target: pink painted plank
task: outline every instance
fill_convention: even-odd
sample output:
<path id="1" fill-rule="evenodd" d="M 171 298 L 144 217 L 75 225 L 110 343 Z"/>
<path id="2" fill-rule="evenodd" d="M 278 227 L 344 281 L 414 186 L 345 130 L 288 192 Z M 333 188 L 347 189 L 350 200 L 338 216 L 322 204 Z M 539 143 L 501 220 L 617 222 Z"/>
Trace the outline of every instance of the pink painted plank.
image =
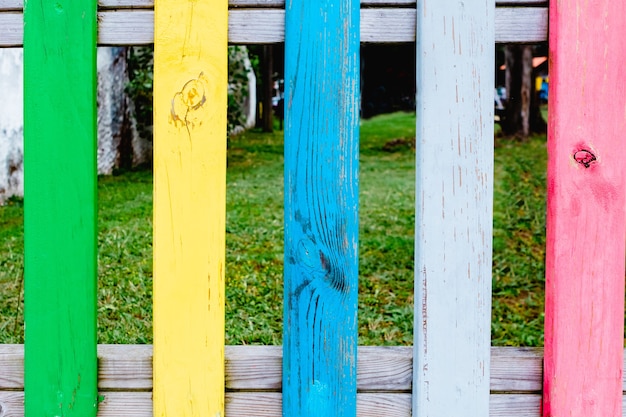
<path id="1" fill-rule="evenodd" d="M 622 368 L 624 317 L 624 290 L 626 142 L 624 135 L 626 124 L 626 68 L 622 59 L 626 56 L 626 2 L 607 0 L 550 1 L 550 105 L 548 144 L 548 209 L 547 228 L 544 417 L 568 416 L 583 417 L 622 417 Z"/>

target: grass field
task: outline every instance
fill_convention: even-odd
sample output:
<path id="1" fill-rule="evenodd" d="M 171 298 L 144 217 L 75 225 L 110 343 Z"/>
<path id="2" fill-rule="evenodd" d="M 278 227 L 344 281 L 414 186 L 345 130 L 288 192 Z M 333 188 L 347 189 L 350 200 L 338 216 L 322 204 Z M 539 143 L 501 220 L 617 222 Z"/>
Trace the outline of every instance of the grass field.
<path id="1" fill-rule="evenodd" d="M 359 342 L 365 345 L 412 345 L 415 158 L 415 114 L 398 113 L 377 117 L 363 122 L 361 127 L 360 220 Z M 283 168 L 282 131 L 269 134 L 252 131 L 231 139 L 229 145 L 227 199 L 227 344 L 280 344 L 282 322 L 283 207 Z M 543 344 L 543 278 L 545 191 L 545 137 L 535 137 L 525 142 L 498 139 L 496 146 L 496 176 L 495 180 L 493 344 L 535 346 Z M 100 343 L 150 343 L 152 338 L 151 315 L 152 267 L 152 175 L 150 171 L 137 171 L 99 178 L 99 291 L 98 318 Z M 23 296 L 22 292 L 23 246 L 23 203 L 13 198 L 0 212 L 0 343 L 23 343 Z"/>

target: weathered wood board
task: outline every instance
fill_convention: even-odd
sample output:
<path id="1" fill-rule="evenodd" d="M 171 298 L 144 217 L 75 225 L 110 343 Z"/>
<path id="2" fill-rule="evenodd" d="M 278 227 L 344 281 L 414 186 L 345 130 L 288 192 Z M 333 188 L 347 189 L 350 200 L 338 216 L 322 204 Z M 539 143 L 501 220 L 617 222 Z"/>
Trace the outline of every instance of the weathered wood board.
<path id="1" fill-rule="evenodd" d="M 100 45 L 127 45 L 150 44 L 154 42 L 152 2 L 133 0 L 138 2 L 137 6 L 114 9 L 101 7 L 99 14 L 99 36 L 98 41 Z M 271 3 L 272 7 L 254 8 L 235 7 L 229 11 L 229 43 L 236 44 L 280 43 L 284 41 L 284 10 Z M 401 3 L 393 7 L 384 7 L 364 8 L 361 12 L 361 41 L 375 43 L 398 42 L 415 42 L 416 20 L 415 8 L 408 8 Z M 543 42 L 547 40 L 548 26 L 548 7 L 514 7 L 504 5 L 496 9 L 495 20 L 495 41 L 502 43 L 512 42 L 529 43 Z M 0 5 L 0 47 L 20 46 L 22 42 L 23 18 L 18 9 L 3 11 Z"/>
<path id="2" fill-rule="evenodd" d="M 491 308 L 491 269 L 493 174 L 494 3 L 488 0 L 467 1 L 460 4 L 455 0 L 440 0 L 436 2 L 419 2 L 417 8 L 417 51 L 416 152 L 415 295 L 413 415 L 417 417 L 438 416 L 485 416 L 489 414 L 489 363 Z"/>
<path id="3" fill-rule="evenodd" d="M 156 3 L 155 18 L 154 114 L 154 416 L 215 416 L 224 414 L 224 377 L 225 229 L 227 69 L 227 0 L 163 0 Z"/>
<path id="4" fill-rule="evenodd" d="M 352 0 L 323 0 L 316 2 L 294 0 L 287 3 L 285 27 L 285 56 L 292 58 L 285 60 L 285 216 L 284 308 L 283 416 L 287 417 L 342 416 L 356 416 L 357 308 L 358 274 L 358 194 L 360 61 L 359 56 L 359 2 Z"/>
<path id="5" fill-rule="evenodd" d="M 626 67 L 620 62 L 626 54 L 626 3 L 603 0 L 592 2 L 575 0 L 567 2 L 551 2 L 550 17 L 550 104 L 548 138 L 548 191 L 546 271 L 545 374 L 544 416 L 616 417 L 622 415 L 622 362 L 624 335 L 624 271 L 626 159 L 626 143 L 623 138 L 626 127 Z"/>
<path id="6" fill-rule="evenodd" d="M 97 240 L 96 205 L 96 1 L 31 0 L 25 11 L 24 91 L 25 207 L 24 216 L 25 238 L 25 269 L 26 413 L 30 416 L 95 416 L 97 407 L 96 317 Z"/>
<path id="7" fill-rule="evenodd" d="M 97 5 L 101 8 L 149 8 L 154 7 L 155 0 L 99 0 Z M 280 8 L 285 6 L 285 0 L 229 0 L 229 7 L 234 8 L 240 7 L 253 8 L 265 7 Z M 404 6 L 415 7 L 416 0 L 361 0 L 361 6 L 379 7 L 384 6 Z M 549 2 L 546 0 L 497 0 L 496 5 L 530 6 L 545 5 Z M 23 6 L 24 0 L 4 0 L 0 5 L 0 10 L 21 10 Z"/>
<path id="8" fill-rule="evenodd" d="M 225 354 L 226 370 L 226 415 L 233 417 L 249 417 L 254 409 L 253 415 L 279 417 L 281 413 L 282 348 L 278 346 L 226 346 Z M 412 366 L 412 347 L 374 347 L 360 346 L 358 354 L 357 377 L 357 417 L 379 417 L 382 411 L 389 416 L 410 417 Z M 98 345 L 99 371 L 98 387 L 104 399 L 100 407 L 98 416 L 152 416 L 152 345 Z M 508 417 L 512 415 L 526 417 L 538 417 L 540 413 L 542 374 L 542 349 L 493 347 L 491 351 L 491 380 L 490 417 Z M 23 417 L 23 345 L 0 345 L 0 414 L 4 417 Z"/>

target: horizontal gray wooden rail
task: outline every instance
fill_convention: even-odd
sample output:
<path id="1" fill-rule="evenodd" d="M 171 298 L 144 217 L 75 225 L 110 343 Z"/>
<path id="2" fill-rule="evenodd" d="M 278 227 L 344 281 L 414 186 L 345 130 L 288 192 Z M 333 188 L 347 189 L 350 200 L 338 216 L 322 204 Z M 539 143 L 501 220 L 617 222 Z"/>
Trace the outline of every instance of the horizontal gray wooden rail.
<path id="1" fill-rule="evenodd" d="M 281 416 L 281 398 L 282 348 L 278 346 L 227 346 L 225 354 L 226 366 L 226 414 L 230 417 L 277 417 Z M 98 349 L 99 365 L 99 390 L 104 399 L 100 406 L 99 416 L 104 417 L 124 415 L 130 417 L 152 417 L 152 345 L 99 345 Z M 386 416 L 393 417 L 410 417 L 411 409 L 412 347 L 359 347 L 358 358 L 357 398 L 358 417 Z M 491 417 L 539 417 L 542 385 L 542 349 L 493 347 L 491 357 L 491 395 L 490 399 Z M 0 417 L 22 417 L 24 396 L 23 345 L 0 345 Z"/>
<path id="2" fill-rule="evenodd" d="M 154 0 L 100 0 L 98 3 L 100 9 L 113 8 L 154 8 Z M 229 0 L 229 7 L 235 8 L 240 7 L 254 8 L 263 7 L 284 8 L 285 0 Z M 361 0 L 361 6 L 372 6 L 376 7 L 383 6 L 390 6 L 394 7 L 401 6 L 406 6 L 415 7 L 417 0 Z M 497 0 L 495 5 L 530 6 L 547 6 L 549 0 Z M 21 10 L 23 7 L 24 0 L 4 0 L 0 6 L 0 10 Z"/>
<path id="3" fill-rule="evenodd" d="M 154 0 L 100 0 L 99 5 L 99 34 L 98 41 L 100 45 L 134 45 L 151 44 L 154 40 Z M 279 43 L 284 41 L 284 0 L 230 0 L 229 23 L 229 42 L 233 44 L 260 44 Z M 416 27 L 415 0 L 363 0 L 361 14 L 361 41 L 367 43 L 402 43 L 415 41 Z M 536 0 L 509 0 L 498 4 L 495 17 L 495 34 L 497 43 L 535 43 L 547 40 L 548 22 L 547 2 Z M 23 41 L 23 21 L 22 10 L 23 0 L 4 0 L 0 5 L 0 47 L 14 47 L 21 46 Z"/>

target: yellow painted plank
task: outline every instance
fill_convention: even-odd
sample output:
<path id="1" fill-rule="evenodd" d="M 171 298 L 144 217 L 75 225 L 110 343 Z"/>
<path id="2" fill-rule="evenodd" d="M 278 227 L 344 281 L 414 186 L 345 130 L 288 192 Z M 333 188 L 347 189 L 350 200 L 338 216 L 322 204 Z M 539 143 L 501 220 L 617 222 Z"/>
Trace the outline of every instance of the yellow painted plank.
<path id="1" fill-rule="evenodd" d="M 227 82 L 227 0 L 158 0 L 155 6 L 154 127 L 154 416 L 224 416 L 224 297 L 226 132 Z"/>

